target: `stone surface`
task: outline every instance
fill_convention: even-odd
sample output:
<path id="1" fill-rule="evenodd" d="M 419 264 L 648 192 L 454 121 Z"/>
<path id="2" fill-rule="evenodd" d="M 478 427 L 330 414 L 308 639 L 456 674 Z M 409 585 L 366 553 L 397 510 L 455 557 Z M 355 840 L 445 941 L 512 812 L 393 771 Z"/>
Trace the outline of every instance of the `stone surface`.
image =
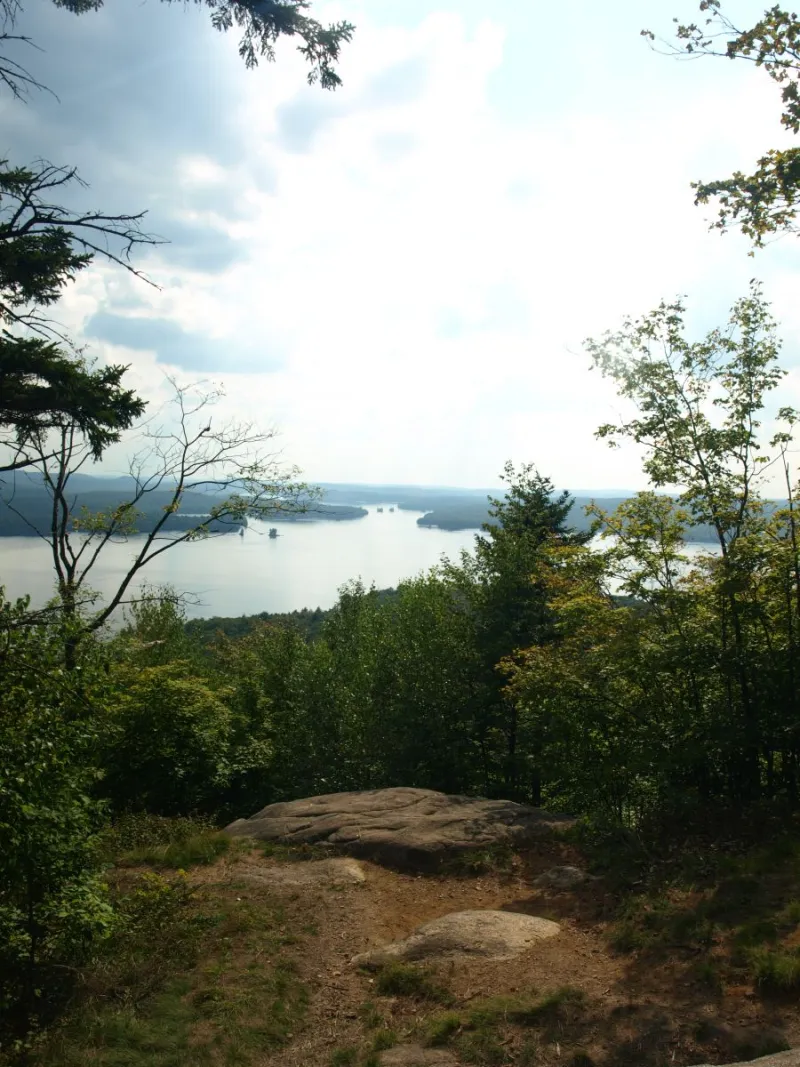
<path id="1" fill-rule="evenodd" d="M 249 818 L 235 821 L 226 828 L 228 833 L 291 844 L 322 843 L 335 850 L 403 869 L 434 870 L 443 859 L 456 853 L 500 845 L 522 845 L 554 828 L 568 826 L 572 820 L 514 802 L 452 796 L 430 790 L 406 788 L 330 794 L 301 800 L 271 804 Z"/>
<path id="2" fill-rule="evenodd" d="M 589 876 L 580 868 L 572 866 L 557 866 L 546 871 L 533 880 L 533 885 L 537 887 L 564 890 L 570 889 L 588 880 Z"/>
<path id="3" fill-rule="evenodd" d="M 244 880 L 277 887 L 308 887 L 332 885 L 363 884 L 366 880 L 363 868 L 356 860 L 345 857 L 337 857 L 329 859 L 314 861 L 301 861 L 276 865 L 240 865 L 237 869 L 237 876 Z"/>
<path id="4" fill-rule="evenodd" d="M 452 1053 L 445 1049 L 429 1048 L 424 1048 L 418 1045 L 399 1045 L 380 1054 L 379 1061 L 381 1067 L 458 1067 L 459 1062 Z"/>
<path id="5" fill-rule="evenodd" d="M 557 935 L 560 929 L 558 924 L 549 920 L 512 912 L 485 910 L 472 910 L 452 913 L 423 924 L 406 938 L 357 955 L 351 960 L 354 965 L 375 969 L 394 960 L 410 962 L 439 958 L 462 958 L 477 957 L 497 960 L 510 959 L 526 951 L 539 941 Z"/>
<path id="6" fill-rule="evenodd" d="M 800 1067 L 800 1048 L 798 1048 L 762 1057 L 749 1061 L 741 1061 L 737 1063 L 726 1065 L 726 1067 Z M 712 1065 L 704 1064 L 698 1067 L 712 1067 Z"/>

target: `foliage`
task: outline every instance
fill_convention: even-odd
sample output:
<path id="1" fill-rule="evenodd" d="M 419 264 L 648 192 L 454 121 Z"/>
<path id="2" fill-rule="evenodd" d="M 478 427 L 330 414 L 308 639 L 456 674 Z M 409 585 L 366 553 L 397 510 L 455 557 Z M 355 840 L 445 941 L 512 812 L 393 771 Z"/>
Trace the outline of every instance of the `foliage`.
<path id="1" fill-rule="evenodd" d="M 112 822 L 104 826 L 99 836 L 99 847 L 104 859 L 111 862 L 126 854 L 137 851 L 181 846 L 192 839 L 205 836 L 215 831 L 215 824 L 207 818 L 182 816 L 168 817 L 140 812 L 126 812 L 114 817 Z"/>
<path id="2" fill-rule="evenodd" d="M 227 32 L 235 25 L 243 31 L 238 52 L 249 69 L 257 66 L 260 57 L 274 62 L 276 41 L 282 36 L 301 39 L 297 49 L 311 66 L 308 76 L 309 84 L 319 83 L 323 88 L 334 89 L 342 83 L 335 66 L 340 57 L 341 46 L 352 39 L 354 28 L 349 22 L 342 21 L 325 26 L 305 13 L 311 8 L 308 0 L 194 0 L 210 9 L 212 25 L 221 32 Z M 56 5 L 80 14 L 88 10 L 98 10 L 102 5 L 102 0 L 53 0 Z"/>
<path id="3" fill-rule="evenodd" d="M 612 515 L 594 509 L 608 546 L 602 553 L 556 545 L 551 551 L 545 581 L 557 620 L 558 641 L 532 647 L 513 670 L 511 692 L 540 729 L 548 768 L 547 796 L 620 825 L 640 825 L 648 820 L 679 822 L 717 805 L 745 810 L 764 796 L 795 804 L 797 764 L 793 724 L 797 710 L 798 594 L 795 514 L 790 508 L 768 512 L 758 492 L 767 463 L 758 431 L 762 407 L 781 379 L 772 319 L 757 287 L 734 307 L 727 330 L 714 330 L 699 343 L 685 340 L 682 304 L 662 305 L 651 315 L 587 345 L 597 366 L 614 380 L 637 412 L 619 426 L 601 426 L 599 435 L 612 441 L 628 437 L 644 449 L 644 468 L 655 488 L 683 487 L 675 500 L 650 491 L 622 504 Z M 691 567 L 682 547 L 690 521 L 706 522 L 716 531 L 719 554 L 696 557 Z M 631 598 L 624 608 L 615 601 L 612 590 Z M 790 428 L 794 413 L 781 412 Z M 773 443 L 783 450 L 785 433 Z"/>
<path id="4" fill-rule="evenodd" d="M 776 5 L 770 8 L 748 29 L 738 28 L 724 12 L 720 0 L 701 0 L 699 8 L 703 18 L 699 23 L 677 24 L 676 31 L 678 44 L 669 48 L 672 53 L 694 57 L 703 55 L 745 60 L 764 70 L 780 89 L 782 108 L 781 125 L 795 136 L 800 130 L 800 21 L 795 13 Z M 728 179 L 693 182 L 697 204 L 706 204 L 715 198 L 719 211 L 714 227 L 723 231 L 738 225 L 758 248 L 769 235 L 797 231 L 797 211 L 800 204 L 800 148 L 770 149 L 758 161 L 752 173 L 737 171 Z M 655 33 L 645 29 L 642 34 L 655 42 Z"/>
<path id="5" fill-rule="evenodd" d="M 0 398 L 0 427 L 5 433 L 0 442 L 11 451 L 0 467 L 5 471 L 30 466 L 33 460 L 23 450 L 30 441 L 66 424 L 73 424 L 87 444 L 91 458 L 96 459 L 144 412 L 144 402 L 121 383 L 127 367 L 115 365 L 94 368 L 81 353 L 75 353 L 44 310 L 56 303 L 65 287 L 99 255 L 131 270 L 128 257 L 134 246 L 157 243 L 157 239 L 141 229 L 142 214 L 113 216 L 100 212 L 75 212 L 52 203 L 53 192 L 80 181 L 76 171 L 42 161 L 20 168 L 0 159 Z"/>
<path id="6" fill-rule="evenodd" d="M 484 792 L 539 803 L 541 770 L 537 760 L 537 738 L 525 735 L 526 724 L 520 720 L 516 704 L 505 697 L 505 679 L 497 665 L 527 646 L 547 644 L 553 633 L 553 619 L 540 578 L 542 558 L 550 545 L 580 545 L 589 540 L 589 533 L 576 533 L 566 522 L 574 501 L 566 491 L 556 496 L 552 482 L 527 464 L 518 471 L 508 462 L 501 477 L 507 487 L 504 498 L 490 500 L 490 521 L 476 539 L 474 554 L 464 553 L 459 568 L 446 568 L 446 573 L 466 605 L 473 623 L 477 663 L 472 684 L 476 694 L 477 733 L 485 770 Z"/>
<path id="7" fill-rule="evenodd" d="M 245 902 L 221 885 L 202 890 L 180 873 L 167 877 L 149 873 L 119 882 L 112 897 L 118 918 L 111 936 L 96 948 L 82 968 L 82 982 L 61 1024 L 36 1045 L 37 1063 L 75 1067 L 91 1061 L 111 1067 L 118 1064 L 184 1067 L 218 1059 L 243 1065 L 262 1062 L 264 1054 L 281 1047 L 303 1024 L 309 992 L 296 973 L 287 943 L 296 941 L 289 916 L 264 892 L 252 891 Z"/>
<path id="8" fill-rule="evenodd" d="M 73 967 L 85 953 L 93 937 L 106 935 L 113 917 L 95 858 L 95 834 L 99 820 L 90 796 L 96 777 L 95 751 L 103 722 L 103 690 L 95 649 L 69 671 L 64 664 L 64 634 L 57 622 L 30 623 L 25 601 L 13 604 L 3 601 L 0 605 L 0 669 L 4 683 L 0 689 L 0 749 L 4 753 L 0 773 L 0 1033 L 22 1040 L 31 1024 L 56 1001 Z"/>
<path id="9" fill-rule="evenodd" d="M 229 692 L 209 686 L 203 679 L 193 676 L 189 665 L 177 661 L 169 664 L 132 668 L 122 664 L 116 670 L 115 683 L 118 688 L 113 717 L 104 746 L 104 791 L 120 809 L 139 807 L 160 814 L 178 814 L 206 808 L 230 775 L 228 758 L 233 724 L 226 699 Z"/>

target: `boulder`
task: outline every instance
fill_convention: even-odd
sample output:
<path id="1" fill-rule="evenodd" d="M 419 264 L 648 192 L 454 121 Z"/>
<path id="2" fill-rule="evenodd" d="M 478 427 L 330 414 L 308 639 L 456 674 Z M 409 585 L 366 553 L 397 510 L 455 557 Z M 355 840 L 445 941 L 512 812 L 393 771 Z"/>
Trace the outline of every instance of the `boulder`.
<path id="1" fill-rule="evenodd" d="M 237 867 L 236 875 L 243 880 L 276 887 L 310 887 L 333 885 L 337 886 L 363 884 L 366 880 L 363 868 L 356 860 L 345 857 L 336 857 L 328 859 L 313 861 L 303 861 L 273 865 L 254 865 L 248 864 Z"/>
<path id="2" fill-rule="evenodd" d="M 339 851 L 402 869 L 417 870 L 434 870 L 447 857 L 463 852 L 505 845 L 520 846 L 554 829 L 571 825 L 569 818 L 552 815 L 543 810 L 507 801 L 448 795 L 430 790 L 398 787 L 389 789 L 338 793 L 269 805 L 251 817 L 233 822 L 225 829 L 229 834 L 291 844 L 320 843 Z"/>
<path id="3" fill-rule="evenodd" d="M 429 1048 L 410 1044 L 397 1046 L 381 1053 L 379 1060 L 380 1067 L 458 1067 L 458 1061 L 453 1054 L 445 1049 Z"/>
<path id="4" fill-rule="evenodd" d="M 410 962 L 432 959 L 451 958 L 480 958 L 496 960 L 510 959 L 526 951 L 539 941 L 557 935 L 560 929 L 558 924 L 549 920 L 519 913 L 488 910 L 471 910 L 449 914 L 421 925 L 407 937 L 356 956 L 351 961 L 354 965 L 375 969 L 395 960 Z"/>

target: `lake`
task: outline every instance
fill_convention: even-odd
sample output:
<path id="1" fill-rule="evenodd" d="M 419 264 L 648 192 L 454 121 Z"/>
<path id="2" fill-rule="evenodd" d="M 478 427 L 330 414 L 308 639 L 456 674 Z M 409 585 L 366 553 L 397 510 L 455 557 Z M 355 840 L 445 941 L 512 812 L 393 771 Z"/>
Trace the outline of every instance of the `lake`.
<path id="1" fill-rule="evenodd" d="M 448 531 L 418 527 L 415 522 L 422 512 L 377 510 L 369 506 L 367 516 L 357 520 L 280 523 L 278 539 L 269 539 L 267 523 L 252 522 L 244 537 L 232 534 L 174 547 L 155 559 L 142 574 L 149 584 L 168 584 L 197 596 L 200 603 L 186 606 L 188 617 L 249 615 L 261 612 L 284 612 L 307 607 L 328 609 L 336 602 L 339 586 L 358 576 L 366 583 L 385 589 L 438 563 L 442 555 L 457 559 L 462 549 L 472 549 L 476 530 Z M 55 592 L 50 548 L 37 537 L 0 537 L 0 582 L 10 599 L 30 593 L 34 607 L 44 604 Z M 92 587 L 106 594 L 116 587 L 142 540 L 132 537 L 126 545 L 108 545 L 93 573 Z"/>

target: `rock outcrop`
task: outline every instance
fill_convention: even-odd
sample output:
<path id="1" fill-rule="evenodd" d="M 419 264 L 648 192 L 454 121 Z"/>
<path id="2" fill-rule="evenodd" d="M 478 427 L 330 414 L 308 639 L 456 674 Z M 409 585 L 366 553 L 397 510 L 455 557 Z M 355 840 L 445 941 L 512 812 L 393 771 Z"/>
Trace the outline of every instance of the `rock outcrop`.
<path id="1" fill-rule="evenodd" d="M 528 950 L 539 941 L 555 936 L 561 931 L 559 925 L 549 920 L 513 912 L 485 910 L 472 910 L 452 913 L 423 924 L 407 937 L 356 956 L 352 961 L 353 965 L 376 969 L 393 961 L 413 962 L 432 959 L 479 958 L 498 960 L 510 959 Z"/>
<path id="2" fill-rule="evenodd" d="M 507 801 L 448 795 L 430 790 L 409 788 L 391 788 L 380 790 L 338 793 L 269 805 L 251 817 L 233 822 L 225 829 L 229 834 L 291 844 L 316 843 L 347 854 L 368 859 L 401 869 L 418 870 L 436 869 L 443 860 L 458 853 L 506 845 L 520 846 L 556 828 L 571 825 L 569 818 L 552 815 L 543 810 Z"/>

